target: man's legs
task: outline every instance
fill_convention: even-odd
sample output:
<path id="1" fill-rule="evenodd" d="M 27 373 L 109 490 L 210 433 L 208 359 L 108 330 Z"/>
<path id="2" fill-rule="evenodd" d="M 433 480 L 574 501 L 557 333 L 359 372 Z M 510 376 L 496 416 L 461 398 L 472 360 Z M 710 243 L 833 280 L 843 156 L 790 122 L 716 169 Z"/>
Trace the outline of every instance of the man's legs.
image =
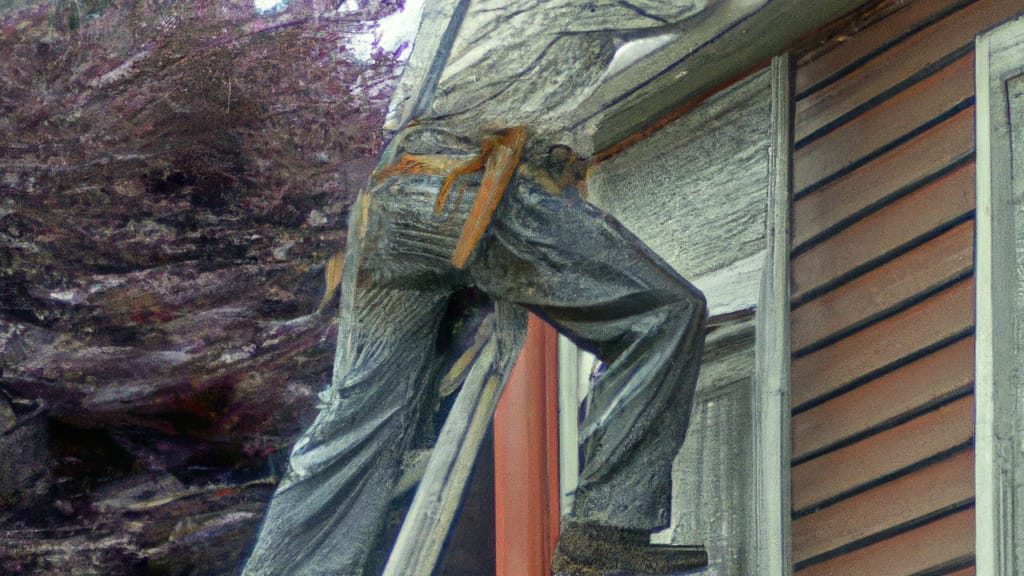
<path id="1" fill-rule="evenodd" d="M 704 297 L 616 221 L 581 200 L 551 196 L 521 180 L 513 184 L 468 269 L 474 281 L 494 298 L 515 301 L 535 311 L 582 347 L 592 351 L 608 365 L 591 392 L 586 419 L 580 432 L 584 446 L 584 465 L 570 523 L 590 524 L 649 532 L 668 524 L 671 493 L 671 466 L 685 435 L 702 352 L 706 307 Z"/>
<path id="2" fill-rule="evenodd" d="M 258 542 L 244 574 L 255 575 L 358 575 L 380 533 L 402 455 L 410 440 L 433 351 L 436 326 L 446 302 L 430 295 L 386 289 L 369 291 L 360 298 L 376 302 L 360 304 L 357 312 L 343 315 L 342 322 L 351 322 L 339 333 L 339 355 L 345 355 L 343 375 L 324 393 L 319 415 L 294 446 L 287 475 L 282 480 L 267 512 Z M 404 322 L 398 327 L 393 321 L 395 312 L 401 314 Z M 410 332 L 400 332 L 399 327 L 408 327 Z"/>
<path id="3" fill-rule="evenodd" d="M 493 297 L 520 303 L 542 315 L 579 344 L 597 353 L 610 366 L 592 391 L 588 418 L 583 428 L 585 462 L 573 521 L 583 524 L 649 531 L 668 522 L 671 463 L 685 433 L 699 362 L 705 306 L 701 295 L 616 222 L 586 203 L 554 197 L 520 179 L 514 180 L 464 274 L 448 265 L 470 202 L 454 202 L 440 219 L 432 214 L 441 178 L 408 176 L 381 182 L 354 206 L 342 290 L 342 311 L 334 377 L 317 420 L 295 446 L 289 471 L 274 497 L 244 575 L 359 574 L 380 530 L 402 452 L 407 447 L 434 350 L 437 328 L 451 288 L 468 279 Z"/>
<path id="4" fill-rule="evenodd" d="M 332 575 L 359 576 L 380 535 L 402 458 L 417 424 L 423 393 L 430 382 L 438 328 L 450 295 L 449 260 L 459 229 L 444 237 L 431 216 L 435 186 L 415 186 L 391 191 L 383 188 L 361 198 L 353 208 L 343 282 L 339 332 L 332 385 L 321 394 L 320 414 L 294 445 L 288 469 L 270 504 L 257 542 L 243 573 L 247 576 Z"/>

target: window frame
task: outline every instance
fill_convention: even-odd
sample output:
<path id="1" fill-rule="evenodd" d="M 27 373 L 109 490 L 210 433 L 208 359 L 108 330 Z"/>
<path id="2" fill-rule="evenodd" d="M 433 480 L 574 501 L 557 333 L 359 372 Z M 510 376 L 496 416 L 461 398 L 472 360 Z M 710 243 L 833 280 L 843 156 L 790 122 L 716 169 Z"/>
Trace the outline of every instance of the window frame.
<path id="1" fill-rule="evenodd" d="M 1024 417 L 1019 379 L 1024 367 L 1024 336 L 1016 326 L 1024 322 L 1024 218 L 1013 197 L 1024 195 L 1024 178 L 1013 174 L 1013 157 L 1024 154 L 1020 131 L 1024 130 L 1024 97 L 1016 111 L 1011 111 L 1008 92 L 1012 81 L 1024 93 L 1024 18 L 1017 18 L 979 36 L 976 42 L 976 153 L 977 172 L 976 245 L 976 318 L 975 383 L 976 405 L 975 440 L 976 538 L 976 569 L 979 576 L 1010 576 L 1024 571 L 1024 560 L 1020 551 L 1024 548 L 1024 455 Z"/>

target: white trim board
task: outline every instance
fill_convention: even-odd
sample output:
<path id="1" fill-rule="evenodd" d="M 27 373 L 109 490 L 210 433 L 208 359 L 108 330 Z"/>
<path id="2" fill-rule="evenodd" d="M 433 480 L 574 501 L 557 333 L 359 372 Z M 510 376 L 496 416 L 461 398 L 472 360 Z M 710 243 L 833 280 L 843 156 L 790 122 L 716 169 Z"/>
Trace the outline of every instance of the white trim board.
<path id="1" fill-rule="evenodd" d="M 976 47 L 977 158 L 976 261 L 976 447 L 975 475 L 976 495 L 976 573 L 980 576 L 1014 576 L 1024 573 L 1024 386 L 1020 383 L 1024 368 L 1024 216 L 1019 205 L 1024 197 L 1024 69 L 1024 19 L 1016 19 L 978 37 Z"/>
<path id="2" fill-rule="evenodd" d="M 756 320 L 753 405 L 754 501 L 755 522 L 752 529 L 754 573 L 770 576 L 789 576 L 792 572 L 790 528 L 791 509 L 790 494 L 790 456 L 791 450 L 790 413 L 790 222 L 793 78 L 791 56 L 784 54 L 774 58 L 772 64 L 772 86 L 770 168 L 767 223 L 767 247 Z"/>

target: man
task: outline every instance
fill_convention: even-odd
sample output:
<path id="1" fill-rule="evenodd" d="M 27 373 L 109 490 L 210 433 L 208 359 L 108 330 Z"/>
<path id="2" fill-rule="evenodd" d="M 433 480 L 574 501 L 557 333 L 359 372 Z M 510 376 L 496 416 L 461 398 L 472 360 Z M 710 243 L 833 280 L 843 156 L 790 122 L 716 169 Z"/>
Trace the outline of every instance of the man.
<path id="1" fill-rule="evenodd" d="M 608 365 L 593 386 L 581 434 L 584 458 L 574 509 L 566 521 L 554 562 L 556 572 L 593 574 L 677 570 L 701 561 L 689 551 L 646 544 L 651 531 L 668 525 L 672 461 L 684 438 L 699 367 L 706 310 L 704 296 L 611 217 L 572 194 L 570 157 L 559 167 L 547 148 L 526 144 L 525 130 L 514 128 L 492 135 L 476 145 L 430 124 L 409 127 L 394 138 L 369 185 L 352 208 L 342 285 L 338 343 L 332 385 L 323 393 L 319 416 L 293 447 L 289 469 L 272 500 L 244 575 L 361 574 L 381 532 L 403 454 L 410 443 L 432 380 L 437 332 L 452 293 L 470 285 L 498 300 L 510 301 L 533 311 Z"/>

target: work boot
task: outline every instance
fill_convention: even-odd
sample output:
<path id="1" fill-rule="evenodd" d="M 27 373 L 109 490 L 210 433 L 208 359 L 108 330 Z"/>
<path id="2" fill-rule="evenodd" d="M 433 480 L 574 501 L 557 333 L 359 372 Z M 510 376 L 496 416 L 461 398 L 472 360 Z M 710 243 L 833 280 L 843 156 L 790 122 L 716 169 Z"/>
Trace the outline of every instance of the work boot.
<path id="1" fill-rule="evenodd" d="M 703 546 L 687 546 L 650 544 L 650 532 L 581 523 L 569 523 L 564 526 L 552 560 L 552 569 L 555 576 L 619 576 L 623 575 L 646 576 L 667 576 L 702 568 L 708 564 L 707 554 Z"/>

